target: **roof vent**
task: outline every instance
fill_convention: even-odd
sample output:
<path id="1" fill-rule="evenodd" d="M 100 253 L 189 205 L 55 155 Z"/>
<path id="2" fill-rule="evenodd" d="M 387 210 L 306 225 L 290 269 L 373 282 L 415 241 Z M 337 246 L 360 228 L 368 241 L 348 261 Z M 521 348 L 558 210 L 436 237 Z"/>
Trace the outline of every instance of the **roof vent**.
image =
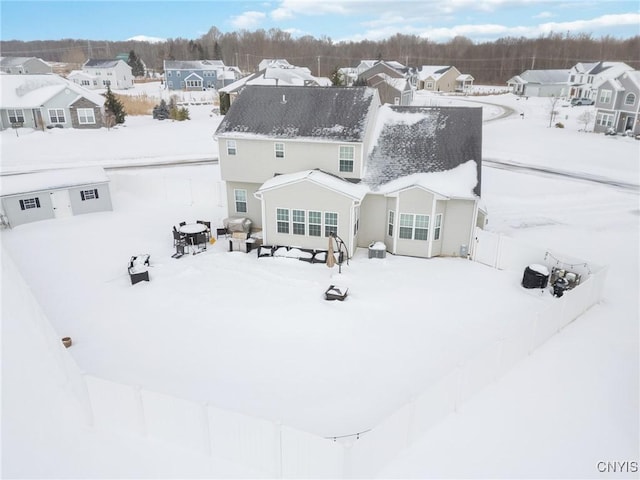
<path id="1" fill-rule="evenodd" d="M 282 95 L 282 99 L 281 103 L 283 104 L 286 104 L 287 102 L 285 94 Z"/>

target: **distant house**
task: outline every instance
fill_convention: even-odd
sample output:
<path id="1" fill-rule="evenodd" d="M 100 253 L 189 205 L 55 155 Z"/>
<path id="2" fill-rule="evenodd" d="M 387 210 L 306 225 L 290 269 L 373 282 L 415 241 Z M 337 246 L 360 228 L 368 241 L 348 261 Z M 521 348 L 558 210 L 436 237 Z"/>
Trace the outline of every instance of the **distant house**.
<path id="1" fill-rule="evenodd" d="M 26 223 L 50 219 L 67 217 L 75 215 L 105 211 L 111 211 L 112 207 L 109 188 L 109 179 L 101 167 L 90 167 L 88 168 L 60 169 L 4 176 L 2 180 L 2 192 L 0 196 L 3 222 L 11 227 Z"/>
<path id="2" fill-rule="evenodd" d="M 606 80 L 599 85 L 595 99 L 596 117 L 594 132 L 604 132 L 611 128 L 618 133 L 624 133 L 629 132 L 634 135 L 640 134 L 640 71 L 626 71 L 615 78 Z"/>
<path id="3" fill-rule="evenodd" d="M 227 186 L 229 216 L 250 218 L 255 226 L 261 228 L 264 244 L 292 246 L 307 249 L 326 249 L 329 235 L 338 235 L 344 242 L 349 255 L 375 241 L 383 242 L 390 253 L 428 258 L 436 256 L 465 256 L 476 224 L 484 224 L 484 214 L 478 207 L 480 191 L 482 118 L 481 108 L 381 106 L 377 90 L 367 87 L 336 87 L 330 88 L 247 86 L 232 106 L 217 130 L 221 175 Z"/>
<path id="4" fill-rule="evenodd" d="M 413 90 L 408 79 L 404 78 L 395 78 L 383 73 L 379 73 L 370 77 L 366 81 L 367 85 L 378 90 L 381 102 L 385 104 L 399 105 L 406 106 L 411 105 L 413 98 Z"/>
<path id="5" fill-rule="evenodd" d="M 358 77 L 358 70 L 354 67 L 343 67 L 338 69 L 338 73 L 340 76 L 343 86 L 352 86 Z"/>
<path id="6" fill-rule="evenodd" d="M 172 90 L 200 91 L 206 89 L 219 89 L 233 82 L 240 77 L 240 71 L 235 67 L 227 67 L 222 60 L 195 60 L 191 61 L 173 60 L 164 60 L 164 81 L 167 89 Z"/>
<path id="7" fill-rule="evenodd" d="M 384 74 L 392 78 L 402 78 L 408 80 L 411 87 L 415 88 L 417 80 L 417 73 L 414 68 L 405 66 L 397 61 L 383 61 L 385 60 L 374 61 L 364 60 L 355 68 L 358 75 L 357 79 L 366 81 L 373 76 L 379 74 Z M 363 69 L 365 66 L 371 64 L 369 63 L 373 62 L 369 68 Z"/>
<path id="8" fill-rule="evenodd" d="M 23 127 L 39 129 L 56 127 L 65 128 L 90 129 L 100 128 L 104 126 L 104 97 L 81 87 L 66 79 L 54 74 L 44 74 L 28 75 L 0 75 L 0 128 Z"/>
<path id="9" fill-rule="evenodd" d="M 253 74 L 244 77 L 218 90 L 220 95 L 227 98 L 229 105 L 233 103 L 242 90 L 247 86 L 264 85 L 268 85 L 285 87 L 292 86 L 331 86 L 331 82 L 328 78 L 322 77 L 315 77 L 307 67 L 287 66 L 273 66 L 267 67 Z"/>
<path id="10" fill-rule="evenodd" d="M 438 92 L 444 92 L 446 93 L 455 92 L 458 85 L 458 79 L 461 75 L 461 73 L 455 66 L 422 66 L 420 70 L 417 73 L 417 89 Z"/>
<path id="11" fill-rule="evenodd" d="M 72 71 L 67 78 L 77 84 L 88 89 L 106 89 L 109 85 L 111 89 L 120 90 L 132 88 L 134 84 L 134 79 L 131 68 L 125 61 L 118 59 L 89 59 L 83 65 L 81 70 Z"/>
<path id="12" fill-rule="evenodd" d="M 0 71 L 7 74 L 39 74 L 52 73 L 52 66 L 39 58 L 35 57 L 0 57 Z"/>
<path id="13" fill-rule="evenodd" d="M 466 93 L 472 90 L 474 80 L 474 77 L 468 74 L 460 74 L 456 79 L 456 84 L 455 91 L 458 92 Z"/>
<path id="14" fill-rule="evenodd" d="M 633 70 L 633 68 L 622 62 L 609 62 L 602 61 L 590 63 L 578 63 L 570 69 L 568 78 L 569 88 L 568 94 L 570 98 L 589 98 L 595 100 L 596 91 L 601 83 L 607 80 L 616 78 L 624 72 Z"/>
<path id="15" fill-rule="evenodd" d="M 527 70 L 509 79 L 507 84 L 514 94 L 521 96 L 542 97 L 566 97 L 569 92 L 568 77 L 569 71 L 565 69 L 551 69 L 547 70 Z"/>
<path id="16" fill-rule="evenodd" d="M 264 70 L 268 68 L 291 68 L 295 66 L 291 64 L 285 59 L 262 59 L 258 65 L 258 71 Z"/>

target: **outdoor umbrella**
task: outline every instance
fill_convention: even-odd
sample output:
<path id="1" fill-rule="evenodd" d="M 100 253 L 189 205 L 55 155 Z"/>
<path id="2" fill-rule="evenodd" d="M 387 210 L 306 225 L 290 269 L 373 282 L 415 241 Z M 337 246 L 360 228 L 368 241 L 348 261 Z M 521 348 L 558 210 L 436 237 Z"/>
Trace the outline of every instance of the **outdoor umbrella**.
<path id="1" fill-rule="evenodd" d="M 331 235 L 329 238 L 328 252 L 327 253 L 326 263 L 329 268 L 333 268 L 335 264 L 335 259 L 333 247 L 333 238 Z"/>

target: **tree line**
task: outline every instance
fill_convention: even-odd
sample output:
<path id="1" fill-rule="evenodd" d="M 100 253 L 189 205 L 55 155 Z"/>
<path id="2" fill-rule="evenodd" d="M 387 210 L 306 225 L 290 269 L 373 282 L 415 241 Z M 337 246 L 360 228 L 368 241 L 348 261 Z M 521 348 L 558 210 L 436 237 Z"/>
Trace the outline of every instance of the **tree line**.
<path id="1" fill-rule="evenodd" d="M 88 58 L 113 58 L 118 54 L 134 51 L 149 69 L 162 73 L 164 60 L 220 59 L 228 66 L 237 66 L 245 73 L 255 72 L 260 61 L 266 58 L 284 58 L 294 65 L 308 67 L 314 75 L 328 77 L 336 67 L 354 67 L 363 59 L 395 60 L 408 66 L 419 68 L 423 65 L 452 65 L 462 72 L 473 75 L 476 84 L 503 85 L 509 78 L 528 69 L 567 69 L 579 62 L 620 61 L 640 70 L 640 35 L 622 40 L 611 36 L 594 37 L 590 34 L 552 33 L 536 38 L 508 37 L 489 42 L 476 43 L 461 35 L 446 42 L 437 42 L 414 35 L 397 34 L 385 40 L 334 43 L 329 37 L 303 36 L 295 39 L 290 33 L 277 29 L 248 31 L 244 30 L 224 33 L 214 26 L 207 33 L 196 39 L 175 38 L 159 43 L 132 41 L 102 41 L 69 39 L 25 42 L 16 40 L 0 41 L 0 50 L 3 56 L 36 56 L 48 61 L 68 64 L 72 68 L 78 68 Z"/>

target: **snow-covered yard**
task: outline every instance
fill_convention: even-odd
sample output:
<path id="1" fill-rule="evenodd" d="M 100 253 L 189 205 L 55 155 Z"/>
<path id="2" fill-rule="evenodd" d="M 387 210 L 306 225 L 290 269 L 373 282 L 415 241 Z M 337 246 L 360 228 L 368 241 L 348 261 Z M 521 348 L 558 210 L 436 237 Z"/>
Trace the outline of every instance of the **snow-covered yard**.
<path id="1" fill-rule="evenodd" d="M 328 437 L 370 429 L 447 370 L 502 334 L 504 327 L 520 320 L 519 314 L 558 300 L 521 290 L 518 276 L 459 259 L 368 258 L 361 250 L 342 271 L 285 258 L 263 258 L 229 251 L 222 238 L 202 254 L 172 260 L 171 227 L 181 221 L 208 220 L 219 226 L 224 215 L 218 165 L 110 170 L 115 211 L 23 225 L 2 233 L 2 247 L 8 251 L 61 336 L 73 336 L 72 353 L 83 370 L 95 375 L 271 419 Z M 379 473 L 385 477 L 598 477 L 597 461 L 638 460 L 638 191 L 484 167 L 483 200 L 490 213 L 489 229 L 513 238 L 609 266 L 604 302 L 586 313 L 498 381 L 428 432 Z M 217 156 L 212 136 L 218 121 L 206 106 L 193 106 L 191 122 L 163 123 L 146 118 L 129 118 L 125 127 L 94 132 L 2 132 L 2 172 L 88 164 L 120 165 L 129 162 L 190 160 Z M 517 115 L 484 124 L 484 158 L 509 163 L 523 163 L 638 183 L 640 141 L 622 137 L 608 137 L 582 132 L 577 117 L 583 110 L 568 107 L 564 129 L 548 128 L 547 99 L 518 100 L 509 94 L 466 99 L 512 106 Z M 71 453 L 90 436 L 95 450 L 118 452 L 117 442 L 99 440 L 76 423 L 68 427 L 69 451 L 56 443 L 59 433 L 32 421 L 52 415 L 46 401 L 32 401 L 34 390 L 15 379 L 41 375 L 44 360 L 19 361 L 19 348 L 3 349 L 3 376 L 13 380 L 11 392 L 3 392 L 3 420 L 11 415 L 8 433 L 3 426 L 3 445 L 12 440 L 11 456 L 3 455 L 3 471 L 13 476 L 100 476 L 144 476 L 156 471 L 157 445 L 132 445 L 142 456 L 128 459 L 123 467 L 106 466 L 96 451 L 75 470 Z M 130 255 L 151 253 L 151 281 L 131 286 L 125 270 Z M 187 476 L 218 475 L 253 476 L 253 472 L 213 467 L 198 457 Z M 345 302 L 326 302 L 321 295 L 331 282 L 350 287 Z M 15 321 L 9 322 L 3 306 L 3 337 L 28 342 Z M 52 450 L 61 454 L 33 466 L 31 459 Z M 29 449 L 29 434 L 41 431 L 37 449 Z M 484 118 L 500 115 L 500 107 L 488 107 Z M 461 102 L 461 98 L 436 98 L 422 101 Z M 3 297 L 12 291 L 3 281 Z M 50 393 L 62 387 L 48 384 Z"/>

